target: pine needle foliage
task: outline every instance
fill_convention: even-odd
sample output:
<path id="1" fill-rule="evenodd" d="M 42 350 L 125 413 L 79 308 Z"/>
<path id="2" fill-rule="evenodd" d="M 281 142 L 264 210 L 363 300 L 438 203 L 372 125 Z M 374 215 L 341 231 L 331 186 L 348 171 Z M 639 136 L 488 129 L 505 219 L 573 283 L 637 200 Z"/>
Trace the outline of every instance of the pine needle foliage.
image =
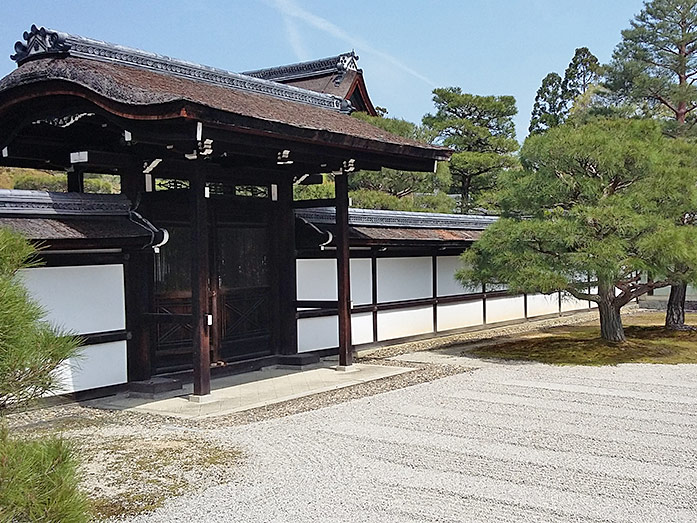
<path id="1" fill-rule="evenodd" d="M 30 296 L 22 284 L 20 270 L 36 264 L 35 259 L 36 250 L 23 238 L 7 229 L 0 228 L 0 414 L 38 398 L 59 387 L 59 379 L 55 371 L 59 364 L 76 355 L 79 343 L 77 338 L 58 331 L 42 319 L 44 311 Z"/>
<path id="2" fill-rule="evenodd" d="M 697 205 L 696 147 L 692 143 L 664 137 L 660 123 L 650 120 L 599 120 L 583 125 L 565 124 L 528 138 L 521 151 L 522 172 L 504 173 L 490 198 L 503 214 L 463 256 L 466 268 L 457 273 L 462 282 L 506 283 L 513 292 L 540 293 L 566 291 L 578 299 L 595 301 L 600 308 L 602 337 L 607 341 L 625 341 L 619 312 L 622 306 L 652 289 L 669 285 L 681 276 L 681 267 L 697 267 L 697 226 L 680 226 L 678 217 Z M 643 281 L 637 273 L 653 274 L 654 282 Z M 697 274 L 690 273 L 691 282 L 697 279 Z"/>

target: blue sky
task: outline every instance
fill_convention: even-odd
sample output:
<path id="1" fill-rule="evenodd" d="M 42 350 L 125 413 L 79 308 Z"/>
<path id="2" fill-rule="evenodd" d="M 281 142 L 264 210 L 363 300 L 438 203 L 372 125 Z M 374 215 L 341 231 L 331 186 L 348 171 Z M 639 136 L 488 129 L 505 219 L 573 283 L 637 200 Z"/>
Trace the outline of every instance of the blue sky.
<path id="1" fill-rule="evenodd" d="M 0 69 L 2 77 L 15 67 L 9 58 L 15 42 L 32 23 L 235 71 L 241 71 L 329 56 L 353 49 L 359 54 L 372 102 L 389 109 L 389 115 L 417 122 L 433 108 L 431 91 L 434 87 L 459 86 L 466 92 L 483 95 L 514 95 L 520 112 L 515 120 L 519 138 L 525 138 L 535 93 L 543 77 L 552 70 L 562 74 L 577 47 L 586 46 L 605 63 L 631 18 L 642 9 L 642 0 L 449 0 L 354 0 L 350 2 L 330 0 L 155 0 L 33 0 L 5 6 L 0 22 Z"/>

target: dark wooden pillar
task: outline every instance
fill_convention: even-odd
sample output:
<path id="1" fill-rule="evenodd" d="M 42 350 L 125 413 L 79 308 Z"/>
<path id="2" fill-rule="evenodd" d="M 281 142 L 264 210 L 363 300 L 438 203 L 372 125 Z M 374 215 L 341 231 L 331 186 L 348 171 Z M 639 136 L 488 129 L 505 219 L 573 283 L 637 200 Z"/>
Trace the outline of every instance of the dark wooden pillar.
<path id="1" fill-rule="evenodd" d="M 73 166 L 73 171 L 67 173 L 67 188 L 68 192 L 84 193 L 84 173 L 82 167 Z"/>
<path id="2" fill-rule="evenodd" d="M 127 343 L 128 361 L 128 381 L 148 380 L 152 375 L 152 354 L 150 324 L 145 321 L 144 314 L 151 311 L 153 280 L 153 252 L 151 247 L 129 253 L 125 269 L 126 305 L 126 327 L 129 333 L 129 338 Z M 139 202 L 145 189 L 145 182 L 139 162 L 135 161 L 121 177 L 121 191 L 129 198 L 132 206 Z M 143 215 L 146 211 L 142 203 L 137 211 Z"/>
<path id="3" fill-rule="evenodd" d="M 297 294 L 296 271 L 295 220 L 295 216 L 293 208 L 293 191 L 292 180 L 280 180 L 278 187 L 278 205 L 275 221 L 278 241 L 276 245 L 276 258 L 278 266 L 278 273 L 279 335 L 278 343 L 280 354 L 297 354 L 297 333 L 296 306 Z"/>
<path id="4" fill-rule="evenodd" d="M 335 177 L 336 221 L 337 263 L 338 303 L 339 337 L 339 366 L 350 366 L 353 362 L 353 354 L 351 342 L 351 312 L 349 231 L 348 212 L 349 205 L 348 190 L 348 176 L 345 172 Z"/>
<path id="5" fill-rule="evenodd" d="M 191 242 L 192 264 L 191 271 L 193 346 L 194 396 L 202 396 L 210 393 L 210 347 L 208 318 L 210 313 L 208 292 L 209 280 L 209 253 L 207 203 L 205 191 L 205 173 L 202 167 L 197 163 L 190 178 L 190 190 Z"/>

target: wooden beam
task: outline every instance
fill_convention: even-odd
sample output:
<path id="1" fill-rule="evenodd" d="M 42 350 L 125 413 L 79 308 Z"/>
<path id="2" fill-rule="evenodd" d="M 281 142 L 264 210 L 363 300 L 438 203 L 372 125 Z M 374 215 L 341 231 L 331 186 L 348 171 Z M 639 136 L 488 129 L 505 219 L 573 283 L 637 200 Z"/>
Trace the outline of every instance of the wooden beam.
<path id="1" fill-rule="evenodd" d="M 192 265 L 191 270 L 192 305 L 194 392 L 194 396 L 201 396 L 210 394 L 210 346 L 208 322 L 209 310 L 208 284 L 209 280 L 209 258 L 207 200 L 205 196 L 205 172 L 199 161 L 192 162 L 192 172 L 190 180 L 191 236 Z"/>
<path id="2" fill-rule="evenodd" d="M 339 336 L 339 366 L 350 366 L 353 362 L 353 353 L 351 341 L 351 311 L 350 278 L 349 224 L 348 215 L 349 204 L 348 189 L 348 173 L 343 173 L 335 177 L 336 204 L 337 262 L 338 304 Z"/>
<path id="3" fill-rule="evenodd" d="M 325 199 L 319 199 L 297 200 L 292 202 L 292 207 L 295 209 L 313 208 L 324 207 L 334 207 L 336 204 L 336 200 L 333 198 L 329 198 Z"/>

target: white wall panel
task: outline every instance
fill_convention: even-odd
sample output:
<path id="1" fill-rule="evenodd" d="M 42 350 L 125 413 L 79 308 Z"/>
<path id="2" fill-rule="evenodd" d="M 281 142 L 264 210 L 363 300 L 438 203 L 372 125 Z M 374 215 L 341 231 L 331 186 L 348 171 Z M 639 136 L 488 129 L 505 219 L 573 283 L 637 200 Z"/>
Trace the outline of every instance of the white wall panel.
<path id="1" fill-rule="evenodd" d="M 373 343 L 373 330 L 372 313 L 362 313 L 360 314 L 352 314 L 351 318 L 352 332 L 352 344 L 356 345 L 368 343 Z"/>
<path id="2" fill-rule="evenodd" d="M 443 256 L 437 258 L 437 284 L 438 296 L 444 296 L 471 293 L 481 293 L 481 286 L 468 287 L 464 287 L 460 282 L 455 279 L 454 275 L 462 266 L 459 256 Z"/>
<path id="3" fill-rule="evenodd" d="M 372 304 L 372 280 L 371 259 L 350 259 L 350 266 L 351 298 L 354 305 Z"/>
<path id="4" fill-rule="evenodd" d="M 327 317 L 307 318 L 299 319 L 297 323 L 298 337 L 298 352 L 305 352 L 315 350 L 338 347 L 338 316 L 325 316 Z"/>
<path id="5" fill-rule="evenodd" d="M 589 302 L 584 300 L 579 300 L 575 298 L 567 293 L 562 293 L 562 301 L 561 306 L 562 312 L 577 311 L 575 310 L 589 309 Z"/>
<path id="6" fill-rule="evenodd" d="M 335 259 L 296 259 L 297 297 L 298 300 L 325 300 L 332 301 L 337 300 L 337 272 Z"/>
<path id="7" fill-rule="evenodd" d="M 70 267 L 42 267 L 23 270 L 22 276 L 29 293 L 42 305 L 46 312 L 45 319 L 55 326 L 79 334 L 91 333 L 125 329 L 125 307 L 123 266 L 119 264 Z"/>
<path id="8" fill-rule="evenodd" d="M 487 324 L 520 319 L 524 319 L 525 315 L 524 300 L 522 294 L 521 296 L 494 298 L 488 298 L 486 301 L 486 318 Z"/>
<path id="9" fill-rule="evenodd" d="M 598 290 L 598 287 L 591 287 L 589 291 L 591 295 L 592 294 L 597 294 Z M 598 306 L 598 304 L 594 302 L 590 302 L 590 308 L 597 308 Z"/>
<path id="10" fill-rule="evenodd" d="M 529 318 L 550 314 L 559 313 L 559 293 L 548 294 L 550 295 L 541 294 L 527 295 L 527 309 Z"/>
<path id="11" fill-rule="evenodd" d="M 126 341 L 113 342 L 82 347 L 79 356 L 63 362 L 56 370 L 62 388 L 55 393 L 61 394 L 127 383 L 127 350 Z"/>
<path id="12" fill-rule="evenodd" d="M 432 275 L 432 259 L 428 257 L 416 257 L 412 258 L 381 258 L 377 260 L 378 302 L 385 302 L 397 301 L 432 297 L 432 286 L 433 282 Z"/>
<path id="13" fill-rule="evenodd" d="M 438 305 L 438 310 L 437 319 L 439 331 L 475 326 L 483 324 L 483 308 L 482 299 L 468 302 L 451 304 Z"/>
<path id="14" fill-rule="evenodd" d="M 378 341 L 433 332 L 433 309 L 429 306 L 397 310 L 383 311 L 378 313 Z"/>
<path id="15" fill-rule="evenodd" d="M 662 296 L 669 297 L 670 293 L 670 287 L 668 286 L 669 287 L 665 287 L 659 288 L 654 290 L 654 296 Z"/>

